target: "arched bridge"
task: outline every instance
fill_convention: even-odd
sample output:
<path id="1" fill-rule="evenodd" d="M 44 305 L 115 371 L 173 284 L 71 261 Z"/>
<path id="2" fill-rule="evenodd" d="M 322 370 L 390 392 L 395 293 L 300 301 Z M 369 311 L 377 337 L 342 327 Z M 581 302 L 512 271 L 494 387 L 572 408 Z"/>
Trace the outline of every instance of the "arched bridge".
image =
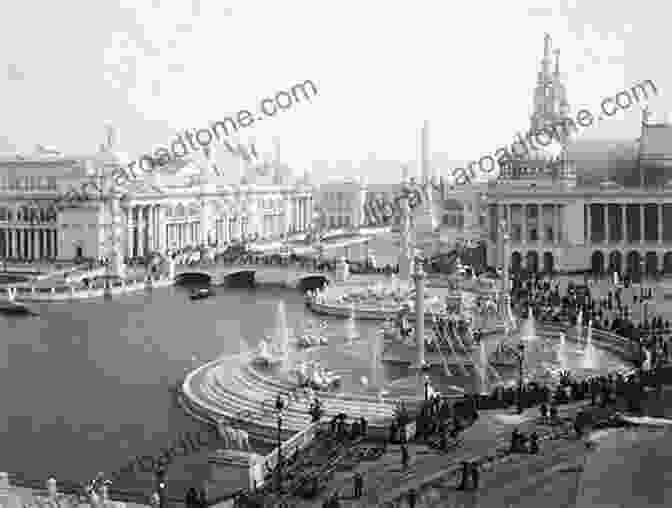
<path id="1" fill-rule="evenodd" d="M 208 283 L 212 285 L 226 285 L 238 282 L 249 284 L 261 284 L 280 285 L 304 290 L 318 288 L 332 280 L 329 274 L 309 271 L 294 266 L 272 265 L 261 265 L 238 264 L 234 265 L 212 265 L 178 266 L 176 269 L 175 284 L 191 283 Z"/>

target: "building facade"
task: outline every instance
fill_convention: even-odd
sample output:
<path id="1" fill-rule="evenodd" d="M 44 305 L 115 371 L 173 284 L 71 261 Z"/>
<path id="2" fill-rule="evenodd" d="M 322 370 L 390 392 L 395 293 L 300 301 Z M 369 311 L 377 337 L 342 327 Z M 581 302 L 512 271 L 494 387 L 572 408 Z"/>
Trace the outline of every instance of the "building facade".
<path id="1" fill-rule="evenodd" d="M 559 269 L 575 270 L 590 269 L 596 273 L 620 272 L 636 276 L 642 273 L 652 276 L 661 273 L 672 273 L 672 186 L 657 181 L 655 185 L 647 185 L 646 174 L 650 167 L 659 170 L 669 164 L 672 141 L 672 126 L 665 124 L 650 124 L 643 120 L 641 137 L 639 141 L 639 168 L 642 185 L 638 188 L 625 188 L 611 182 L 588 186 L 578 186 L 573 166 L 566 156 L 567 139 L 561 140 L 562 149 L 558 152 L 538 150 L 529 157 L 513 161 L 503 168 L 497 180 L 490 183 L 487 192 L 488 265 L 500 267 L 506 262 L 514 273 L 523 269 L 533 272 L 549 272 Z M 550 38 L 546 36 L 542 66 L 534 96 L 534 112 L 531 119 L 531 132 L 550 124 L 556 124 L 568 115 L 569 109 L 565 88 L 559 77 L 559 57 L 556 51 L 555 73 L 550 73 Z"/>
<path id="2" fill-rule="evenodd" d="M 365 188 L 360 181 L 354 180 L 332 181 L 320 185 L 319 190 L 316 194 L 316 203 L 321 213 L 323 222 L 322 226 L 328 229 L 351 228 L 357 228 L 364 223 L 363 211 L 366 194 Z"/>
<path id="3" fill-rule="evenodd" d="M 250 184 L 226 185 L 203 164 L 189 162 L 176 174 L 149 175 L 120 187 L 115 185 L 110 176 L 114 168 L 127 162 L 124 156 L 114 151 L 112 146 L 103 146 L 94 156 L 69 157 L 53 153 L 3 156 L 0 162 L 0 258 L 11 260 L 71 260 L 78 257 L 91 258 L 108 257 L 115 251 L 119 257 L 133 257 L 180 248 L 205 245 L 222 247 L 233 241 L 255 238 L 276 238 L 309 230 L 313 220 L 313 187 L 300 183 L 270 185 Z"/>

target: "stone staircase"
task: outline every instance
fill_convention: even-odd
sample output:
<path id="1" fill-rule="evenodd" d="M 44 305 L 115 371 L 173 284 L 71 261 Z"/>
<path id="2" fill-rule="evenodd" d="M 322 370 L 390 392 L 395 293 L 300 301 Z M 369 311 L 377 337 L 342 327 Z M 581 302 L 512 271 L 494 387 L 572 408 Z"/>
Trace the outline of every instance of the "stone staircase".
<path id="1" fill-rule="evenodd" d="M 294 385 L 264 375 L 249 365 L 246 358 L 240 357 L 224 359 L 212 363 L 196 371 L 186 379 L 183 388 L 186 409 L 195 415 L 212 422 L 217 418 L 229 420 L 234 424 L 244 426 L 251 437 L 266 442 L 275 442 L 277 438 L 277 417 L 274 406 L 279 393 L 287 403 L 288 394 L 296 393 Z M 365 417 L 372 426 L 384 425 L 392 419 L 394 414 L 394 404 L 377 401 L 374 397 L 362 395 L 319 392 L 318 397 L 323 404 L 326 417 L 344 413 L 353 418 Z M 283 440 L 300 431 L 310 424 L 309 407 L 312 400 L 290 397 L 283 414 Z"/>

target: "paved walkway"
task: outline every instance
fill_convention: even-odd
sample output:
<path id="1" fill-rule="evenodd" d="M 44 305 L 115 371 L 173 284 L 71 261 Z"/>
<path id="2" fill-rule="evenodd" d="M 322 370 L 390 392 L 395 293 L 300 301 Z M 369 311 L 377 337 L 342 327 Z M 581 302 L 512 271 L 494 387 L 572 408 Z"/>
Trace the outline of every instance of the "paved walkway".
<path id="1" fill-rule="evenodd" d="M 342 506 L 353 507 L 378 506 L 394 500 L 412 488 L 418 489 L 423 485 L 443 476 L 449 476 L 459 469 L 462 460 L 468 461 L 495 455 L 498 448 L 508 447 L 511 432 L 516 425 L 522 432 L 530 432 L 536 425 L 535 421 L 539 414 L 538 408 L 530 408 L 519 417 L 507 411 L 482 411 L 478 421 L 463 433 L 463 444 L 455 451 L 443 454 L 430 449 L 424 445 L 410 444 L 411 462 L 405 471 L 401 466 L 400 446 L 388 446 L 388 452 L 376 462 L 360 462 L 352 471 L 344 472 L 337 471 L 328 488 L 323 491 L 318 499 L 308 500 L 297 498 L 289 500 L 289 505 L 299 508 L 317 506 L 333 492 L 338 491 L 346 498 L 342 500 Z M 353 475 L 358 472 L 363 475 L 365 483 L 363 499 L 350 499 L 353 487 Z M 585 406 L 585 402 L 564 406 L 560 412 L 560 416 L 574 414 L 577 408 Z"/>

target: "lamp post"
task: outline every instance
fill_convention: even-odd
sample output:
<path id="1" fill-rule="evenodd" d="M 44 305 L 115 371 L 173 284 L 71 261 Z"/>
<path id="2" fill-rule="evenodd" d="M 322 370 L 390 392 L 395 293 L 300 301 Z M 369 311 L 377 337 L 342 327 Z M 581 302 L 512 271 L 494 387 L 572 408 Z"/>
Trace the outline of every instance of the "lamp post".
<path id="1" fill-rule="evenodd" d="M 502 254 L 503 258 L 502 263 L 502 310 L 505 314 L 505 320 L 508 320 L 509 314 L 509 300 L 511 293 L 510 287 L 509 258 L 508 250 L 510 238 L 509 226 L 505 220 L 501 220 L 499 225 L 502 241 Z"/>
<path id="2" fill-rule="evenodd" d="M 277 414 L 277 443 L 278 451 L 277 455 L 276 478 L 276 486 L 278 494 L 282 492 L 282 443 L 281 433 L 282 431 L 282 413 L 285 407 L 285 404 L 279 393 L 276 399 L 275 407 Z"/>
<path id="3" fill-rule="evenodd" d="M 165 478 L 166 472 L 164 468 L 160 468 L 155 471 L 156 487 L 156 492 L 158 495 L 159 504 L 159 508 L 165 508 L 167 503 L 166 494 L 166 483 Z"/>
<path id="4" fill-rule="evenodd" d="M 519 378 L 518 389 L 517 406 L 517 410 L 518 414 L 522 414 L 523 410 L 522 403 L 523 383 L 524 365 L 524 355 L 525 347 L 522 342 L 517 345 L 517 349 L 518 347 L 517 357 L 519 365 Z"/>

